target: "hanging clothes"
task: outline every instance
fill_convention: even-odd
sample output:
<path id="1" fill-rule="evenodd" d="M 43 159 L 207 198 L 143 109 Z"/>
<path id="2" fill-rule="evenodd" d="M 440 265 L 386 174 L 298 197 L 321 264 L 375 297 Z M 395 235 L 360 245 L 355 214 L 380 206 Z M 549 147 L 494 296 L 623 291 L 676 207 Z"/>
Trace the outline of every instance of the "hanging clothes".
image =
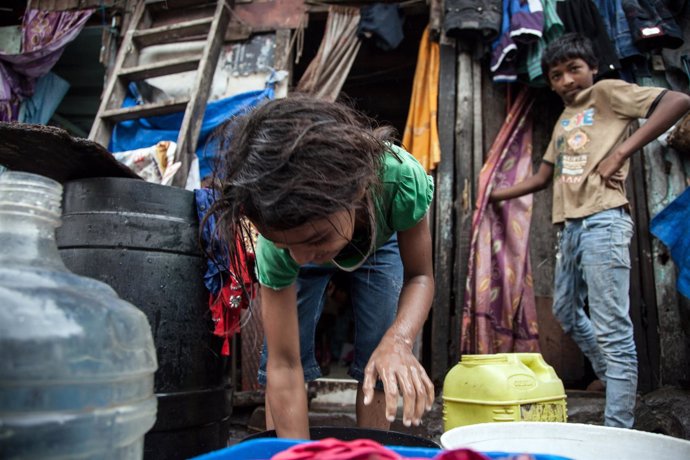
<path id="1" fill-rule="evenodd" d="M 505 121 L 487 155 L 487 159 L 480 173 L 476 207 L 473 217 L 470 249 L 461 334 L 461 354 L 489 354 L 503 352 L 539 352 L 537 319 L 528 245 L 532 203 L 532 194 L 491 205 L 487 200 L 493 187 L 505 187 L 518 183 L 532 174 L 532 125 L 530 115 L 533 99 L 527 88 L 523 88 L 510 109 Z"/>
<path id="2" fill-rule="evenodd" d="M 36 80 L 49 72 L 61 56 L 64 49 L 79 33 L 94 10 L 90 9 L 76 12 L 57 12 L 27 9 L 22 20 L 22 52 L 18 54 L 9 54 L 0 52 L 0 121 L 17 121 L 20 103 L 23 99 L 33 96 Z"/>
<path id="3" fill-rule="evenodd" d="M 621 60 L 627 58 L 640 55 L 639 49 L 635 46 L 631 30 L 622 5 L 622 0 L 594 0 L 597 7 L 600 13 L 608 34 L 614 46 L 617 56 Z"/>
<path id="4" fill-rule="evenodd" d="M 666 48 L 662 49 L 662 53 L 663 61 L 666 72 L 666 78 L 672 90 L 684 92 L 690 90 L 690 1 L 684 1 L 682 5 L 675 14 L 675 16 L 683 33 L 684 44 L 679 48 L 673 50 Z"/>
<path id="5" fill-rule="evenodd" d="M 409 111 L 402 141 L 404 148 L 414 156 L 428 172 L 435 169 L 440 160 L 441 155 L 438 130 L 438 93 L 440 62 L 440 46 L 430 38 L 430 30 L 428 26 L 423 33 L 420 44 Z"/>
<path id="6" fill-rule="evenodd" d="M 642 51 L 650 51 L 659 48 L 669 48 L 674 49 L 683 45 L 682 31 L 672 15 L 662 0 L 622 0 L 622 6 L 628 21 L 635 45 Z"/>
<path id="7" fill-rule="evenodd" d="M 335 101 L 347 77 L 357 55 L 361 44 L 357 31 L 360 19 L 359 9 L 349 7 L 329 6 L 324 36 L 316 55 L 308 66 L 297 85 L 296 90 L 329 101 Z"/>
<path id="8" fill-rule="evenodd" d="M 503 0 L 503 13 L 500 36 L 492 43 L 490 70 L 494 73 L 493 82 L 513 82 L 517 80 L 517 65 L 516 60 L 519 46 L 537 42 L 542 36 L 544 25 L 544 18 L 541 0 Z"/>
<path id="9" fill-rule="evenodd" d="M 550 42 L 559 37 L 564 33 L 564 26 L 562 21 L 558 15 L 556 9 L 556 0 L 543 0 L 544 24 L 544 28 L 542 36 L 539 40 L 527 46 L 526 69 L 527 81 L 530 86 L 535 86 L 546 87 L 547 83 L 542 71 L 541 60 L 546 47 Z"/>
<path id="10" fill-rule="evenodd" d="M 18 121 L 22 123 L 39 124 L 47 124 L 55 112 L 68 90 L 70 86 L 68 82 L 52 72 L 48 73 L 37 79 L 35 86 L 33 95 L 21 102 L 18 115 Z"/>
<path id="11" fill-rule="evenodd" d="M 207 268 L 204 275 L 204 283 L 209 293 L 209 307 L 214 325 L 213 334 L 223 339 L 221 355 L 226 356 L 230 355 L 230 339 L 240 330 L 241 316 L 242 310 L 247 309 L 255 297 L 254 262 L 255 258 L 253 252 L 249 252 L 244 248 L 253 247 L 253 243 L 245 244 L 240 240 L 235 241 L 235 252 L 238 258 L 231 264 L 228 259 L 228 252 L 224 242 L 219 239 L 216 229 L 216 220 L 214 214 L 205 218 L 217 195 L 212 190 L 204 188 L 194 190 L 196 207 L 199 222 L 204 224 L 200 231 L 200 239 L 207 257 L 206 262 Z"/>
<path id="12" fill-rule="evenodd" d="M 360 8 L 360 18 L 357 30 L 358 37 L 363 40 L 368 38 L 372 38 L 377 47 L 385 51 L 393 50 L 398 47 L 404 38 L 403 29 L 403 15 L 402 10 L 398 4 L 389 4 L 375 3 L 375 4 L 364 6 Z"/>
<path id="13" fill-rule="evenodd" d="M 615 76 L 621 65 L 600 13 L 592 0 L 557 0 L 557 12 L 565 27 L 565 32 L 576 32 L 589 38 L 592 42 L 593 50 L 598 60 L 598 77 Z"/>

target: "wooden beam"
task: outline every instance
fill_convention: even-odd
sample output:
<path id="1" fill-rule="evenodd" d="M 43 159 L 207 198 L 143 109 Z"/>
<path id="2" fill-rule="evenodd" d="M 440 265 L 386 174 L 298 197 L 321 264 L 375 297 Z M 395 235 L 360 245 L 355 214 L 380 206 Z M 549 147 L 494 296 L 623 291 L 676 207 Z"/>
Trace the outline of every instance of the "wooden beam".
<path id="1" fill-rule="evenodd" d="M 630 314 L 634 327 L 634 337 L 638 352 L 638 390 L 646 393 L 658 387 L 660 379 L 658 349 L 658 336 L 654 337 L 650 336 L 650 331 L 656 335 L 657 322 L 655 289 L 653 267 L 651 257 L 651 242 L 649 236 L 649 218 L 647 208 L 647 198 L 641 154 L 639 152 L 632 156 L 628 188 L 632 210 L 632 215 L 636 225 L 631 243 L 630 252 L 631 261 L 630 300 Z M 654 331 L 649 330 L 651 320 Z"/>
<path id="2" fill-rule="evenodd" d="M 473 196 L 476 196 L 476 186 L 478 183 L 479 175 L 484 163 L 483 123 L 483 114 L 482 96 L 483 92 L 482 77 L 482 62 L 476 59 L 472 59 L 472 83 L 473 97 L 472 95 L 473 119 L 472 126 L 473 132 L 472 137 L 473 143 L 472 148 L 474 187 L 474 191 Z M 473 55 L 479 55 L 476 51 Z"/>
<path id="3" fill-rule="evenodd" d="M 161 44 L 179 42 L 185 39 L 191 40 L 195 38 L 201 38 L 205 39 L 212 21 L 213 17 L 204 17 L 198 19 L 172 24 L 165 25 L 160 27 L 155 27 L 148 29 L 135 31 L 133 35 L 133 40 L 137 46 L 141 48 L 157 44 Z"/>
<path id="4" fill-rule="evenodd" d="M 113 69 L 104 88 L 102 100 L 95 120 L 88 138 L 102 145 L 107 148 L 110 142 L 112 127 L 112 120 L 105 120 L 99 117 L 99 114 L 103 113 L 112 108 L 120 108 L 126 94 L 126 89 L 123 83 L 118 77 L 120 70 L 130 62 L 138 57 L 138 50 L 132 44 L 132 28 L 125 33 L 125 37 L 119 49 Z M 137 6 L 130 19 L 134 25 L 140 24 L 145 18 L 145 4 L 142 0 Z"/>
<path id="5" fill-rule="evenodd" d="M 224 0 L 218 0 L 214 18 L 208 34 L 208 39 L 204 49 L 190 97 L 190 102 L 185 112 L 180 129 L 175 156 L 176 161 L 181 161 L 180 169 L 173 178 L 173 185 L 180 187 L 185 186 L 190 166 L 196 154 L 196 149 L 213 77 L 223 43 L 223 34 L 229 22 L 230 10 L 233 6 Z"/>
<path id="6" fill-rule="evenodd" d="M 130 81 L 138 81 L 156 77 L 174 74 L 189 71 L 197 70 L 200 62 L 198 57 L 185 57 L 181 58 L 169 59 L 150 64 L 131 67 L 124 69 L 120 72 L 120 77 L 124 78 Z"/>
<path id="7" fill-rule="evenodd" d="M 651 245 L 645 255 L 652 258 L 653 278 L 645 283 L 655 295 L 655 299 L 645 302 L 646 309 L 643 313 L 648 322 L 645 326 L 645 333 L 649 334 L 650 362 L 654 367 L 654 358 L 658 357 L 659 378 L 657 384 L 662 385 L 682 385 L 690 379 L 690 357 L 688 351 L 688 339 L 683 329 L 684 317 L 680 310 L 681 304 L 676 287 L 676 268 L 663 244 L 650 236 L 647 227 L 643 229 L 639 220 L 636 223 L 636 234 L 651 239 Z M 652 218 L 686 189 L 686 178 L 683 164 L 677 152 L 663 147 L 656 141 L 647 145 L 643 150 L 646 192 L 646 201 L 648 215 Z M 635 172 L 634 163 L 631 171 Z"/>
<path id="8" fill-rule="evenodd" d="M 81 9 L 100 8 L 124 8 L 127 0 L 28 0 L 26 10 L 33 9 L 53 11 L 61 11 Z"/>
<path id="9" fill-rule="evenodd" d="M 475 198 L 473 193 L 475 180 L 473 164 L 473 116 L 473 81 L 472 56 L 469 49 L 459 49 L 457 56 L 457 109 L 455 129 L 456 142 L 455 167 L 455 235 L 456 239 L 455 254 L 454 281 L 455 294 L 454 315 L 450 337 L 451 363 L 459 360 L 460 353 L 462 314 L 465 301 L 465 287 L 468 274 L 467 269 L 470 250 L 472 216 Z"/>
<path id="10" fill-rule="evenodd" d="M 137 105 L 129 107 L 117 108 L 108 110 L 102 113 L 101 118 L 109 122 L 114 123 L 138 118 L 142 118 L 169 114 L 179 112 L 185 109 L 190 99 L 184 98 L 148 104 Z"/>
<path id="11" fill-rule="evenodd" d="M 429 26 L 431 37 L 434 39 L 441 36 L 442 32 L 443 4 L 443 0 L 430 0 L 429 9 Z"/>
<path id="12" fill-rule="evenodd" d="M 434 256 L 435 294 L 431 318 L 431 378 L 437 384 L 441 384 L 449 366 L 448 362 L 450 325 L 450 311 L 453 275 L 453 189 L 455 138 L 454 130 L 455 120 L 456 65 L 455 54 L 454 42 L 445 43 L 440 44 L 440 62 L 438 116 L 438 126 L 441 156 L 436 172 L 436 186 L 434 206 Z"/>

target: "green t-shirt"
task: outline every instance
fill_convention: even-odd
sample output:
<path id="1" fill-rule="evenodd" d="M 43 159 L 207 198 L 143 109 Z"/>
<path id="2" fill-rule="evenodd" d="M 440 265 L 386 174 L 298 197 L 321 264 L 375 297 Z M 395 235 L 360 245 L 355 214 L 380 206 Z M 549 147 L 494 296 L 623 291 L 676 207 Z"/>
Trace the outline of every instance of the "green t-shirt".
<path id="1" fill-rule="evenodd" d="M 376 201 L 376 220 L 377 224 L 375 249 L 381 247 L 395 232 L 407 230 L 419 222 L 426 214 L 432 200 L 434 187 L 432 177 L 428 176 L 419 162 L 410 154 L 398 146 L 390 145 L 390 151 L 385 152 L 381 176 L 381 192 Z M 262 285 L 275 289 L 282 289 L 292 284 L 297 278 L 299 266 L 290 255 L 288 249 L 279 249 L 270 241 L 259 235 L 256 251 L 256 267 L 259 281 Z M 335 259 L 340 266 L 353 267 L 362 260 L 362 256 L 343 256 L 342 254 Z M 365 251 L 369 246 L 368 236 L 355 234 L 352 241 Z"/>

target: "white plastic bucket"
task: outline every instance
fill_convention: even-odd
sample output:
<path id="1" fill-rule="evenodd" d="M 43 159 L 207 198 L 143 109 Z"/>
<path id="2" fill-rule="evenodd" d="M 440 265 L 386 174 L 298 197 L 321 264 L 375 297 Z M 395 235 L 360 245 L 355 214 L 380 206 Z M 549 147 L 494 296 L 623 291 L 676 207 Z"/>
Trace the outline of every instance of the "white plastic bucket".
<path id="1" fill-rule="evenodd" d="M 444 433 L 440 438 L 442 446 L 446 449 L 453 449 L 465 447 L 484 452 L 516 452 L 558 455 L 576 460 L 596 460 L 613 459 L 617 460 L 638 459 L 657 459 L 661 460 L 690 459 L 690 441 L 664 435 L 620 428 L 571 423 L 547 422 L 515 422 L 499 423 L 484 423 L 454 428 Z"/>

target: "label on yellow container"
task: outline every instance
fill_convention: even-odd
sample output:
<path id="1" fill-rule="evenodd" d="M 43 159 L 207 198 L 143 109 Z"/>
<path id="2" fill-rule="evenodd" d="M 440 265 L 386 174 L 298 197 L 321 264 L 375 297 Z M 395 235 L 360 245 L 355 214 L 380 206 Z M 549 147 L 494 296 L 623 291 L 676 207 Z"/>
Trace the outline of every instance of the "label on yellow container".
<path id="1" fill-rule="evenodd" d="M 565 400 L 548 403 L 543 403 L 525 404 L 520 406 L 520 421 L 534 421 L 563 422 L 567 421 L 567 411 Z"/>

